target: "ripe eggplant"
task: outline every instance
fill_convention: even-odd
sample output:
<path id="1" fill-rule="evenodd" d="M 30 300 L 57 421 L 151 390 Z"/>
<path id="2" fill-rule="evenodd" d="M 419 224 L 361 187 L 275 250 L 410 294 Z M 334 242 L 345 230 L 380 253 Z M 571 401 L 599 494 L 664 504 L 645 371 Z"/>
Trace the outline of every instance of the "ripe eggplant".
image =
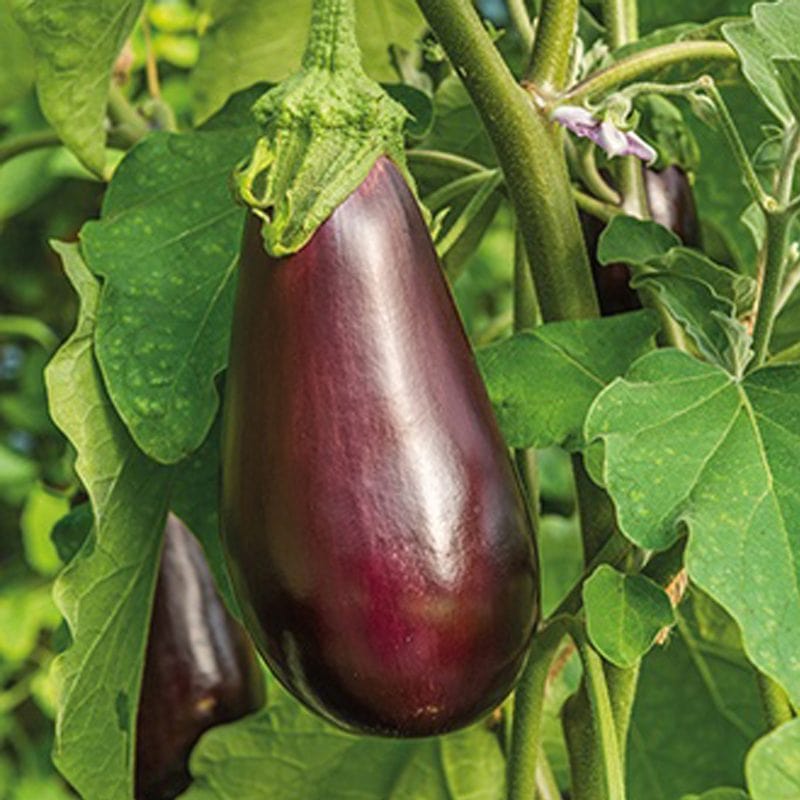
<path id="1" fill-rule="evenodd" d="M 243 630 L 227 612 L 219 595 L 199 544 L 180 519 L 170 512 L 167 519 L 148 642 L 138 714 L 136 748 L 136 800 L 168 800 L 180 794 L 189 784 L 188 760 L 192 747 L 206 730 L 216 725 L 235 720 L 259 708 L 263 702 L 263 681 L 252 649 Z"/>
<path id="2" fill-rule="evenodd" d="M 365 180 L 316 231 L 309 243 L 293 255 L 275 260 L 265 252 L 259 218 L 252 214 L 245 229 L 226 393 L 222 516 L 229 566 L 250 634 L 279 680 L 308 707 L 347 730 L 393 736 L 434 735 L 466 725 L 492 709 L 510 692 L 520 671 L 539 610 L 537 564 L 529 520 L 520 489 L 419 208 L 401 174 L 388 158 L 380 157 Z"/>
<path id="3" fill-rule="evenodd" d="M 652 219 L 675 232 L 686 247 L 700 247 L 700 229 L 696 206 L 688 176 L 679 166 L 672 165 L 660 171 L 645 168 L 643 171 L 648 204 Z M 602 315 L 607 316 L 641 308 L 641 303 L 635 290 L 630 287 L 630 270 L 627 265 L 619 263 L 600 265 L 596 259 L 596 247 L 605 224 L 595 218 L 581 211 L 581 221 L 590 258 L 594 280 Z"/>

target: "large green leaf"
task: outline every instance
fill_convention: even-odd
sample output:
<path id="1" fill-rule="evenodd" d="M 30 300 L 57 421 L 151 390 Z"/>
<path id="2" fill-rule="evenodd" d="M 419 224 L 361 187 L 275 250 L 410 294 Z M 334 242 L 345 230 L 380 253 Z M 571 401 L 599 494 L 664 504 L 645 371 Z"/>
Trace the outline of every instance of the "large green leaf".
<path id="1" fill-rule="evenodd" d="M 797 755 L 800 751 L 800 719 L 793 719 L 770 733 L 756 743 L 748 755 L 746 765 L 748 787 L 754 800 L 796 800 L 800 795 L 800 760 Z"/>
<path id="2" fill-rule="evenodd" d="M 387 739 L 351 736 L 333 727 L 301 707 L 275 684 L 270 686 L 270 702 L 264 712 L 231 725 L 212 730 L 205 735 L 193 752 L 190 767 L 196 783 L 182 796 L 183 800 L 364 800 L 499 800 L 504 797 L 504 762 L 496 736 L 482 725 L 449 736 L 415 740 Z"/>
<path id="3" fill-rule="evenodd" d="M 679 800 L 689 793 L 700 793 L 718 786 L 743 787 L 742 763 L 746 752 L 764 727 L 755 673 L 742 653 L 737 626 L 708 596 L 691 587 L 688 597 L 676 612 L 677 625 L 665 646 L 654 648 L 643 661 L 628 743 L 628 800 Z M 717 799 L 713 794 L 707 800 L 729 800 L 725 795 Z"/>
<path id="4" fill-rule="evenodd" d="M 574 449 L 581 446 L 583 421 L 593 399 L 606 384 L 626 371 L 630 364 L 649 349 L 658 324 L 654 313 L 645 311 L 599 319 L 550 323 L 481 349 L 477 353 L 478 363 L 484 378 L 501 428 L 508 444 L 513 447 L 545 447 L 556 443 Z"/>
<path id="5" fill-rule="evenodd" d="M 607 660 L 621 668 L 633 667 L 652 646 L 659 631 L 673 622 L 672 606 L 667 595 L 659 585 L 642 575 L 626 575 L 607 565 L 600 565 L 583 585 L 583 597 L 588 635 L 596 648 Z"/>
<path id="6" fill-rule="evenodd" d="M 127 800 L 131 797 L 136 711 L 149 614 L 170 484 L 170 470 L 151 462 L 135 447 L 107 397 L 93 355 L 92 342 L 100 287 L 79 257 L 76 245 L 56 244 L 66 270 L 82 301 L 77 328 L 46 368 L 46 376 L 52 416 L 77 451 L 76 469 L 90 497 L 95 515 L 95 529 L 58 579 L 53 593 L 70 629 L 73 643 L 54 663 L 53 672 L 58 690 L 58 711 L 54 757 L 57 767 L 82 797 Z"/>
<path id="7" fill-rule="evenodd" d="M 0 111 L 27 93 L 33 84 L 35 76 L 33 54 L 25 35 L 13 19 L 11 12 L 11 0 L 0 0 Z"/>
<path id="8" fill-rule="evenodd" d="M 247 109 L 256 91 L 232 102 L 231 110 L 210 121 L 208 129 L 185 134 L 155 133 L 131 151 L 119 166 L 105 196 L 101 220 L 87 223 L 81 231 L 81 250 L 90 268 L 104 279 L 97 321 L 96 354 L 111 398 L 139 448 L 156 460 L 172 464 L 200 447 L 216 415 L 219 400 L 214 379 L 226 364 L 235 286 L 235 272 L 245 211 L 235 203 L 227 181 L 234 167 L 252 145 L 257 132 Z"/>
<path id="9" fill-rule="evenodd" d="M 742 628 L 746 650 L 755 664 L 783 684 L 796 703 L 800 699 L 800 528 L 800 419 L 796 412 L 800 398 L 800 365 L 762 367 L 741 380 L 676 350 L 663 350 L 641 357 L 624 379 L 617 380 L 598 396 L 586 420 L 587 440 L 602 440 L 605 446 L 604 482 L 615 503 L 621 530 L 642 547 L 661 549 L 670 545 L 684 526 L 690 529 L 686 563 L 691 577 L 729 611 Z"/>
<path id="10" fill-rule="evenodd" d="M 35 53 L 38 93 L 43 112 L 63 140 L 89 168 L 98 173 L 102 172 L 105 162 L 105 113 L 113 65 L 125 41 L 134 27 L 143 5 L 143 0 L 73 0 L 67 4 L 59 0 L 11 0 L 16 19 L 28 34 Z"/>
<path id="11" fill-rule="evenodd" d="M 207 26 L 201 41 L 200 57 L 191 79 L 194 92 L 196 116 L 202 120 L 220 107 L 231 94 L 261 80 L 279 81 L 298 69 L 308 33 L 311 4 L 310 0 L 298 0 L 288 3 L 283 0 L 200 0 Z M 397 80 L 397 75 L 390 66 L 389 47 L 392 43 L 409 48 L 423 29 L 422 19 L 414 3 L 403 0 L 356 0 L 357 28 L 364 66 L 369 74 L 377 80 Z"/>

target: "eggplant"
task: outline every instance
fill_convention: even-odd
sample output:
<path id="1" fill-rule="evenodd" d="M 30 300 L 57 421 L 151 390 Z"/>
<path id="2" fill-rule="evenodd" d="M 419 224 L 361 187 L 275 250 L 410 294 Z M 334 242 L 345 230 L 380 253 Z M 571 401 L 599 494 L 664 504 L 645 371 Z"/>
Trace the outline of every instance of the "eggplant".
<path id="1" fill-rule="evenodd" d="M 690 182 L 686 173 L 675 164 L 659 171 L 645 168 L 643 171 L 648 204 L 652 218 L 678 235 L 684 245 L 691 247 L 700 247 L 701 241 L 699 220 Z M 607 316 L 641 308 L 641 302 L 636 291 L 630 287 L 631 269 L 625 264 L 619 263 L 600 265 L 596 258 L 596 248 L 605 223 L 581 211 L 581 221 L 590 258 L 594 280 L 602 315 Z"/>
<path id="2" fill-rule="evenodd" d="M 416 199 L 393 162 L 384 156 L 296 253 L 278 259 L 266 254 L 259 216 L 250 215 L 244 233 L 225 401 L 222 520 L 229 570 L 252 638 L 275 675 L 300 701 L 330 721 L 350 731 L 390 736 L 432 736 L 467 725 L 496 707 L 509 693 L 519 675 L 539 612 L 538 568 L 527 508 Z"/>
<path id="3" fill-rule="evenodd" d="M 238 719 L 263 705 L 263 680 L 253 651 L 243 630 L 224 607 L 198 542 L 180 519 L 170 512 L 167 519 L 148 640 L 137 720 L 135 790 L 137 800 L 172 800 L 189 785 L 188 759 L 192 748 L 202 734 L 211 727 Z"/>

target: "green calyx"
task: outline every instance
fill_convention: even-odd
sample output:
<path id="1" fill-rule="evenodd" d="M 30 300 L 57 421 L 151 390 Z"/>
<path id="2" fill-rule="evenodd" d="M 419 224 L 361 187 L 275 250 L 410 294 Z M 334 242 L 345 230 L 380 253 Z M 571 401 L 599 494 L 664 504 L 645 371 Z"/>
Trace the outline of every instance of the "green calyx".
<path id="1" fill-rule="evenodd" d="M 263 131 L 249 159 L 235 174 L 239 197 L 264 219 L 263 234 L 266 250 L 277 258 L 300 250 L 329 215 L 363 182 L 379 156 L 388 155 L 412 183 L 405 167 L 402 130 L 408 113 L 363 72 L 356 42 L 353 0 L 314 0 L 310 36 L 300 71 L 266 93 L 252 108 Z"/>

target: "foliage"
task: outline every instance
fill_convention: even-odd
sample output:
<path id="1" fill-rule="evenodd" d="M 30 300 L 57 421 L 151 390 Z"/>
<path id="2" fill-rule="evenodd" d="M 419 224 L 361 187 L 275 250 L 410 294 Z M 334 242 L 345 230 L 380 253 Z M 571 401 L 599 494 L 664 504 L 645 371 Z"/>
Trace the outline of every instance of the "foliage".
<path id="1" fill-rule="evenodd" d="M 800 796 L 800 727 L 800 502 L 800 295 L 795 165 L 800 147 L 800 0 L 639 3 L 642 38 L 613 51 L 601 20 L 611 3 L 583 2 L 566 95 L 537 93 L 525 113 L 548 115 L 558 103 L 583 103 L 601 122 L 655 137 L 663 160 L 689 165 L 703 233 L 703 249 L 684 246 L 673 232 L 614 202 L 631 177 L 596 146 L 545 127 L 565 144 L 564 176 L 582 209 L 608 223 L 591 253 L 596 271 L 627 266 L 646 309 L 604 318 L 541 319 L 526 276 L 546 295 L 548 247 L 523 253 L 530 218 L 520 212 L 517 175 L 487 122 L 480 92 L 423 0 L 355 0 L 364 68 L 405 107 L 407 159 L 503 435 L 515 454 L 537 518 L 543 609 L 566 631 L 545 666 L 539 722 L 540 787 L 584 800 L 578 745 L 602 761 L 613 730 L 629 800 L 782 800 Z M 244 210 L 233 198 L 230 178 L 260 136 L 250 109 L 268 86 L 290 75 L 301 61 L 311 2 L 214 0 L 0 1 L 0 800 L 132 800 L 138 695 L 165 514 L 176 510 L 200 539 L 222 596 L 238 615 L 220 544 L 218 497 L 221 406 Z M 409 741 L 355 737 L 320 721 L 267 676 L 268 701 L 260 713 L 208 732 L 192 751 L 190 798 L 502 800 L 515 773 L 510 703 L 470 729 L 434 739 Z M 529 38 L 519 3 L 484 3 L 479 31 L 518 79 L 527 79 Z M 630 75 L 576 100 L 582 86 L 651 51 L 700 43 L 714 45 L 707 53 Z M 575 214 L 550 214 L 558 192 L 552 185 L 540 198 L 555 242 Z M 587 713 L 580 741 L 560 721 L 567 700 Z M 702 73 L 718 82 L 727 115 Z M 780 706 L 761 707 L 766 686 Z M 774 331 L 759 326 L 767 314 L 778 318 Z M 522 120 L 518 144 L 532 141 Z"/>

